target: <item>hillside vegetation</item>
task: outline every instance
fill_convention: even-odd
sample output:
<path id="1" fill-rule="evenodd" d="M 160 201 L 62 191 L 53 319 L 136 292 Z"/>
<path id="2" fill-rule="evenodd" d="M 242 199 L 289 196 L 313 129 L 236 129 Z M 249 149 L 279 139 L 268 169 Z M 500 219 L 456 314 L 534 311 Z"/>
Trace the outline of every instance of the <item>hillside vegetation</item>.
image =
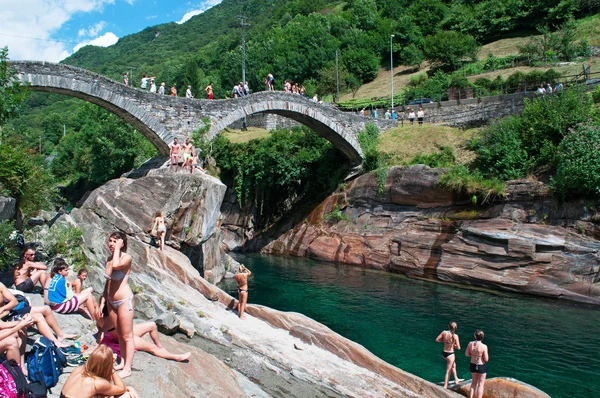
<path id="1" fill-rule="evenodd" d="M 107 48 L 84 47 L 63 62 L 101 73 L 118 80 L 131 66 L 135 67 L 133 80 L 137 85 L 143 72 L 169 84 L 192 85 L 194 93 L 200 93 L 210 81 L 214 81 L 216 98 L 230 94 L 232 85 L 240 80 L 241 67 L 239 15 L 244 14 L 250 23 L 247 33 L 247 79 L 252 90 L 262 89 L 266 73 L 274 73 L 278 89 L 286 79 L 305 84 L 309 96 L 318 91 L 320 95 L 335 92 L 335 52 L 340 52 L 342 90 L 354 90 L 377 77 L 381 66 L 390 64 L 390 35 L 395 35 L 392 51 L 396 64 L 417 67 L 427 61 L 433 66 L 447 70 L 459 68 L 466 62 L 476 60 L 479 47 L 508 35 L 537 33 L 536 27 L 546 27 L 551 31 L 558 29 L 573 18 L 594 14 L 600 6 L 596 0 L 476 0 L 467 2 L 444 0 L 352 0 L 344 3 L 324 0 L 225 0 L 218 5 L 180 25 L 172 23 L 150 27 L 141 32 L 123 38 L 116 44 Z M 556 58 L 571 58 L 577 54 L 556 54 Z"/>

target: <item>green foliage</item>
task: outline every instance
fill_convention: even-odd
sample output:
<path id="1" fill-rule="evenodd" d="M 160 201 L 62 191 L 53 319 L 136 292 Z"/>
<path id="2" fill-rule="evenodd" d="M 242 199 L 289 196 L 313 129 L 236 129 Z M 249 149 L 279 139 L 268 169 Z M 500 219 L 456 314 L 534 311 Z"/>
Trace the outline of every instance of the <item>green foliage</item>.
<path id="1" fill-rule="evenodd" d="M 363 169 L 366 173 L 382 167 L 382 156 L 377 149 L 377 147 L 380 141 L 378 127 L 371 123 L 367 123 L 364 130 L 360 131 L 358 139 L 363 155 Z"/>
<path id="2" fill-rule="evenodd" d="M 478 169 L 470 170 L 464 165 L 456 165 L 440 178 L 440 184 L 449 189 L 469 195 L 473 195 L 473 200 L 474 204 L 478 202 L 482 204 L 504 196 L 505 187 L 503 182 L 499 179 L 495 178 L 486 178 Z"/>
<path id="3" fill-rule="evenodd" d="M 455 68 L 461 65 L 467 59 L 476 60 L 477 54 L 479 47 L 476 41 L 472 36 L 463 34 L 455 31 L 441 31 L 425 38 L 423 51 L 426 59 L 435 65 L 439 65 L 444 67 Z"/>
<path id="4" fill-rule="evenodd" d="M 403 93 L 403 98 L 408 101 L 417 98 L 430 98 L 436 101 L 442 100 L 447 98 L 447 90 L 451 85 L 453 78 L 451 74 L 447 74 L 440 70 L 438 70 L 433 76 L 424 80 L 416 86 L 412 87 L 407 87 Z"/>
<path id="5" fill-rule="evenodd" d="M 557 148 L 566 133 L 578 124 L 584 122 L 594 115 L 590 99 L 577 89 L 564 90 L 558 95 L 549 96 L 528 101 L 521 116 L 512 116 L 495 123 L 484 129 L 479 139 L 473 142 L 472 147 L 477 153 L 477 166 L 486 176 L 495 177 L 505 180 L 520 178 L 533 171 L 536 166 L 554 166 L 557 159 Z"/>
<path id="6" fill-rule="evenodd" d="M 84 244 L 82 231 L 78 228 L 60 225 L 53 228 L 52 229 L 47 247 L 49 254 L 53 257 L 59 256 L 64 257 L 73 268 L 76 271 L 86 267 L 87 261 L 83 251 Z"/>
<path id="7" fill-rule="evenodd" d="M 597 86 L 595 90 L 592 95 L 593 101 L 596 104 L 600 103 L 600 86 Z"/>
<path id="8" fill-rule="evenodd" d="M 29 154 L 23 150 L 7 144 L 3 144 L 0 148 L 0 194 L 15 198 L 20 209 L 26 216 L 31 215 L 44 208 L 48 208 L 57 196 L 53 178 L 44 165 L 43 159 Z"/>
<path id="9" fill-rule="evenodd" d="M 15 244 L 14 234 L 16 233 L 14 226 L 14 222 L 6 220 L 0 222 L 0 270 L 5 271 L 10 267 L 14 265 L 15 260 L 17 260 L 19 255 L 18 250 Z"/>
<path id="10" fill-rule="evenodd" d="M 441 151 L 428 154 L 424 154 L 420 153 L 415 156 L 407 165 L 423 164 L 433 168 L 444 168 L 452 166 L 456 163 L 456 156 L 455 152 L 453 148 L 449 146 L 440 146 L 439 149 Z"/>
<path id="11" fill-rule="evenodd" d="M 8 67 L 8 48 L 6 47 L 0 49 L 0 144 L 2 140 L 2 126 L 11 118 L 16 116 L 23 102 L 29 93 L 27 87 L 14 80 L 16 73 L 14 69 Z"/>
<path id="12" fill-rule="evenodd" d="M 261 140 L 253 140 L 245 144 L 231 144 L 219 134 L 213 143 L 213 153 L 217 164 L 222 170 L 221 176 L 224 181 L 232 180 L 237 199 L 242 207 L 248 202 L 254 203 L 261 213 L 263 209 L 269 209 L 270 214 L 275 214 L 284 209 L 289 198 L 316 195 L 333 189 L 337 186 L 345 160 L 342 154 L 329 143 L 312 131 L 305 128 L 274 130 L 268 139 Z"/>
<path id="13" fill-rule="evenodd" d="M 336 223 L 342 221 L 350 221 L 349 217 L 346 216 L 343 212 L 338 205 L 335 205 L 331 212 L 326 214 L 323 216 L 323 220 L 328 223 Z"/>
<path id="14" fill-rule="evenodd" d="M 81 183 L 90 188 L 96 187 L 140 165 L 145 161 L 158 153 L 147 139 L 138 133 L 130 126 L 114 115 L 92 104 L 83 104 L 75 110 L 73 124 L 75 128 L 62 138 L 54 150 L 55 156 L 51 164 L 52 173 L 58 178 L 64 181 L 74 183 Z"/>
<path id="15" fill-rule="evenodd" d="M 574 19 L 570 19 L 561 25 L 558 31 L 552 32 L 548 25 L 538 26 L 539 35 L 531 37 L 528 43 L 519 47 L 520 53 L 528 57 L 531 62 L 541 60 L 548 62 L 560 60 L 571 61 L 578 56 L 585 56 L 590 52 L 587 43 L 576 43 L 576 25 Z"/>
<path id="16" fill-rule="evenodd" d="M 557 192 L 563 197 L 583 196 L 592 197 L 600 197 L 600 127 L 597 125 L 587 125 L 585 126 L 579 126 L 568 133 L 558 148 L 559 158 L 554 186 Z"/>
<path id="17" fill-rule="evenodd" d="M 379 57 L 373 51 L 366 49 L 347 49 L 342 54 L 342 59 L 346 70 L 360 80 L 364 82 L 372 81 L 377 75 L 380 66 Z"/>

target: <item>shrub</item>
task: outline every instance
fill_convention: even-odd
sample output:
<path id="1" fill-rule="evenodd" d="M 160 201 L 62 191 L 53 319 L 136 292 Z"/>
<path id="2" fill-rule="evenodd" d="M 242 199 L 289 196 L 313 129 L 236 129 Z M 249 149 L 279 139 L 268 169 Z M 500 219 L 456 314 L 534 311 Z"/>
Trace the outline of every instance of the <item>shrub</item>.
<path id="1" fill-rule="evenodd" d="M 349 221 L 349 218 L 345 215 L 344 215 L 342 211 L 339 207 L 338 205 L 335 205 L 333 209 L 330 213 L 328 213 L 323 216 L 323 220 L 328 223 L 335 223 L 341 221 Z"/>
<path id="2" fill-rule="evenodd" d="M 563 197 L 579 195 L 600 197 L 600 126 L 581 126 L 571 131 L 560 144 L 558 150 L 559 158 L 554 186 L 557 192 Z"/>
<path id="3" fill-rule="evenodd" d="M 456 157 L 455 152 L 453 148 L 449 146 L 439 146 L 440 151 L 432 153 L 425 155 L 420 153 L 415 156 L 407 165 L 423 164 L 433 168 L 437 168 L 450 167 L 456 163 Z"/>
<path id="4" fill-rule="evenodd" d="M 595 103 L 600 103 L 600 86 L 597 86 L 595 90 L 592 95 L 593 101 Z"/>
<path id="5" fill-rule="evenodd" d="M 371 123 L 365 125 L 365 129 L 360 132 L 358 138 L 363 154 L 363 171 L 368 172 L 378 169 L 381 165 L 381 155 L 377 149 L 380 140 L 378 127 Z"/>
<path id="6" fill-rule="evenodd" d="M 479 169 L 487 176 L 491 176 L 507 180 L 523 177 L 529 171 L 532 166 L 527 152 L 523 147 L 521 136 L 523 122 L 519 116 L 513 116 L 494 123 L 483 130 L 482 136 L 479 140 L 472 143 L 472 147 L 477 153 L 478 157 L 476 163 Z"/>
<path id="7" fill-rule="evenodd" d="M 50 255 L 54 257 L 61 256 L 65 258 L 76 272 L 86 266 L 87 261 L 83 251 L 84 244 L 82 231 L 77 228 L 60 225 L 52 228 L 50 241 L 48 243 L 47 247 Z"/>
<path id="8" fill-rule="evenodd" d="M 449 170 L 447 173 L 440 178 L 440 185 L 449 189 L 467 194 L 473 196 L 472 201 L 475 203 L 479 202 L 481 204 L 492 201 L 497 198 L 504 196 L 505 187 L 503 182 L 496 178 L 485 178 L 479 170 L 470 170 L 464 165 L 457 165 Z"/>
<path id="9" fill-rule="evenodd" d="M 411 77 L 409 83 L 410 86 L 416 87 L 425 81 L 428 77 L 427 73 L 423 72 L 419 72 Z"/>

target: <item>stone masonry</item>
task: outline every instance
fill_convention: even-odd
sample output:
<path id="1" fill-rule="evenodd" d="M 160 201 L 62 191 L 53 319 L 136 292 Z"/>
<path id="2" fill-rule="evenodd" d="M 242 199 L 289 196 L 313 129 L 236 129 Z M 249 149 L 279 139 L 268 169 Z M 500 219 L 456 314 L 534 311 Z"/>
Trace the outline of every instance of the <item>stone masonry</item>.
<path id="1" fill-rule="evenodd" d="M 126 86 L 93 72 L 71 66 L 46 62 L 24 61 L 14 61 L 9 65 L 17 71 L 19 81 L 29 84 L 32 90 L 57 93 L 80 98 L 98 105 L 114 113 L 129 123 L 152 142 L 162 156 L 168 156 L 169 146 L 175 138 L 183 139 L 203 125 L 203 119 L 207 117 L 210 122 L 209 137 L 213 137 L 220 131 L 246 116 L 264 113 L 276 114 L 293 120 L 309 127 L 328 140 L 346 155 L 353 164 L 360 164 L 362 160 L 362 152 L 357 139 L 358 133 L 371 120 L 357 115 L 342 112 L 331 106 L 316 103 L 304 97 L 282 92 L 261 92 L 242 98 L 222 100 L 202 100 L 158 95 L 136 88 Z M 382 131 L 391 128 L 397 124 L 383 119 L 375 122 Z"/>

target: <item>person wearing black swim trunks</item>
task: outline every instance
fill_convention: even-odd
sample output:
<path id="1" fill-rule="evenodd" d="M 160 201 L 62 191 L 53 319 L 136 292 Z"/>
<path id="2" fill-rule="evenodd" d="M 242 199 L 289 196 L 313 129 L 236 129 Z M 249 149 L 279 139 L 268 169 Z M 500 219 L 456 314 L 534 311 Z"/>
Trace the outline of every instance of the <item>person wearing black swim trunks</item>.
<path id="1" fill-rule="evenodd" d="M 40 262 L 34 262 L 35 254 L 35 249 L 31 248 L 27 248 L 23 254 L 23 258 L 16 267 L 13 272 L 14 282 L 16 289 L 26 293 L 31 293 L 34 289 L 35 284 L 39 282 L 42 287 L 44 286 L 48 275 L 46 272 L 47 266 Z"/>
<path id="2" fill-rule="evenodd" d="M 486 365 L 489 360 L 488 347 L 482 343 L 484 336 L 484 331 L 477 329 L 474 335 L 475 341 L 470 342 L 466 350 L 466 356 L 471 357 L 470 367 L 470 371 L 472 375 L 472 381 L 470 389 L 470 398 L 482 398 L 483 396 L 485 379 L 486 379 L 487 369 Z"/>
<path id="3" fill-rule="evenodd" d="M 455 380 L 455 385 L 464 380 L 458 378 L 456 367 L 456 359 L 454 349 L 461 350 L 459 336 L 455 333 L 457 329 L 457 322 L 449 322 L 449 330 L 441 332 L 439 336 L 436 338 L 436 342 L 444 344 L 442 355 L 447 364 L 444 382 L 444 388 L 448 388 L 450 373 L 453 373 Z"/>
<path id="4" fill-rule="evenodd" d="M 251 276 L 251 271 L 242 265 L 240 265 L 238 272 L 235 276 L 235 279 L 238 285 L 238 294 L 239 298 L 238 305 L 238 314 L 240 319 L 245 319 L 245 314 L 246 305 L 248 297 L 248 288 L 247 279 L 250 274 Z"/>

